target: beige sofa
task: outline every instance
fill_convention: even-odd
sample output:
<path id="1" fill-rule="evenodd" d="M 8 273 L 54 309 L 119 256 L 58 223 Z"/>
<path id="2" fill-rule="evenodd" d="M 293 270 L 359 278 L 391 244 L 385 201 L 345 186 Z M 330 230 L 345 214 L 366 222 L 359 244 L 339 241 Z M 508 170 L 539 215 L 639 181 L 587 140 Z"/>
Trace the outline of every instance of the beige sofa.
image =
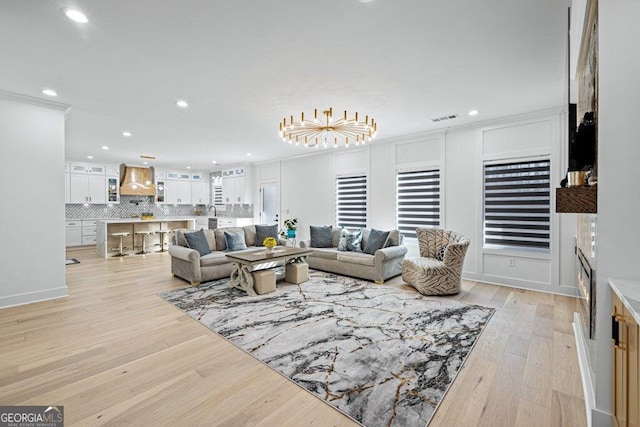
<path id="1" fill-rule="evenodd" d="M 402 263 L 408 248 L 402 245 L 403 237 L 397 230 L 390 231 L 388 246 L 378 250 L 374 255 L 363 253 L 338 251 L 341 229 L 336 227 L 332 231 L 332 248 L 310 248 L 310 240 L 302 241 L 300 247 L 313 249 L 313 254 L 306 258 L 310 268 L 373 281 L 379 285 L 387 279 L 394 277 L 402 273 Z M 366 229 L 363 235 L 362 248 L 366 245 L 369 233 Z"/>
<path id="2" fill-rule="evenodd" d="M 254 224 L 242 227 L 230 227 L 204 231 L 211 253 L 201 257 L 198 251 L 188 248 L 183 233 L 193 232 L 195 230 L 175 230 L 174 244 L 169 247 L 169 253 L 171 257 L 171 273 L 185 280 L 196 286 L 202 282 L 221 278 L 230 277 L 232 270 L 232 264 L 226 257 L 226 242 L 224 236 L 224 230 L 235 233 L 244 228 L 245 241 L 249 249 L 255 249 L 256 231 Z"/>

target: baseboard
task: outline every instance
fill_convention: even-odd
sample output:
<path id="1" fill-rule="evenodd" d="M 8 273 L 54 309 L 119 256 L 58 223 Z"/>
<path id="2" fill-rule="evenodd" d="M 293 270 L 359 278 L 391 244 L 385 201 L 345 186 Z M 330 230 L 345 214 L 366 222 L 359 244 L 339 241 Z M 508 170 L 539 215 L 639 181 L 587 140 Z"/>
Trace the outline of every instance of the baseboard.
<path id="1" fill-rule="evenodd" d="M 572 324 L 576 343 L 576 347 L 582 382 L 584 397 L 587 423 L 587 427 L 598 426 L 603 425 L 598 423 L 594 424 L 592 422 L 592 414 L 595 409 L 595 395 L 587 359 L 586 346 L 581 328 L 581 320 L 578 313 L 574 313 L 574 320 Z"/>
<path id="2" fill-rule="evenodd" d="M 462 272 L 462 279 L 503 286 L 546 293 L 574 297 L 576 297 L 576 288 L 558 287 L 550 288 L 548 284 L 520 280 L 508 278 L 498 278 L 494 276 L 486 276 L 475 273 L 468 273 Z"/>
<path id="3" fill-rule="evenodd" d="M 2 297 L 0 297 L 0 309 L 28 304 L 55 299 L 66 297 L 68 296 L 67 287 L 63 285 L 63 287 L 49 289 L 38 291 L 19 294 Z"/>

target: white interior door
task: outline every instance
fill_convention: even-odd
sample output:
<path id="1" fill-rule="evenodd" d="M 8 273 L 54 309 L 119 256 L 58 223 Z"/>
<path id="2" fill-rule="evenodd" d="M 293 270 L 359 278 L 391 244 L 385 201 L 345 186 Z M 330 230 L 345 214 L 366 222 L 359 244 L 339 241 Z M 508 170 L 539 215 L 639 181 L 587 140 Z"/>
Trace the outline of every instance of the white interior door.
<path id="1" fill-rule="evenodd" d="M 264 224 L 270 225 L 279 223 L 279 187 L 278 183 L 261 183 L 260 189 L 261 197 L 261 204 L 260 221 Z"/>

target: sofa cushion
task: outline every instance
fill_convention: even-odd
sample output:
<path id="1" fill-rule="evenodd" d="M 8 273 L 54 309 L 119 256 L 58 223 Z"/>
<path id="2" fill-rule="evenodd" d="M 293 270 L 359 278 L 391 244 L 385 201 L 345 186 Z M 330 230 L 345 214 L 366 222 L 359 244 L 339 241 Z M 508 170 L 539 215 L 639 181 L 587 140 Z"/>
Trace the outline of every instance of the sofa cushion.
<path id="1" fill-rule="evenodd" d="M 363 252 L 367 254 L 374 255 L 376 251 L 383 248 L 389 237 L 390 232 L 373 229 L 371 229 Z"/>
<path id="2" fill-rule="evenodd" d="M 255 225 L 256 233 L 255 246 L 264 246 L 263 243 L 264 239 L 268 237 L 274 237 L 278 242 L 278 228 L 277 224 L 273 225 Z"/>
<path id="3" fill-rule="evenodd" d="M 310 246 L 313 248 L 332 248 L 332 232 L 333 226 L 310 226 L 310 231 L 311 241 Z"/>
<path id="4" fill-rule="evenodd" d="M 345 229 L 341 229 L 341 236 L 337 248 L 340 251 L 358 252 L 362 252 L 361 244 L 362 238 L 362 229 L 352 231 Z"/>
<path id="5" fill-rule="evenodd" d="M 189 233 L 185 233 L 184 236 L 187 246 L 191 249 L 198 251 L 201 256 L 211 253 L 211 250 L 209 246 L 205 235 L 203 229 L 195 232 Z"/>
<path id="6" fill-rule="evenodd" d="M 337 260 L 341 262 L 371 266 L 375 266 L 375 256 L 363 253 L 349 252 L 339 252 L 337 255 Z"/>
<path id="7" fill-rule="evenodd" d="M 220 265 L 230 263 L 229 259 L 226 256 L 224 252 L 215 251 L 208 254 L 200 257 L 200 267 L 206 267 Z"/>
<path id="8" fill-rule="evenodd" d="M 255 225 L 251 224 L 253 225 L 248 225 L 243 227 L 245 239 L 245 242 L 247 246 L 256 246 L 256 230 Z"/>
<path id="9" fill-rule="evenodd" d="M 313 248 L 313 254 L 312 256 L 319 258 L 334 260 L 337 260 L 337 256 L 339 252 L 334 248 Z"/>
<path id="10" fill-rule="evenodd" d="M 440 267 L 444 267 L 443 262 L 438 260 L 434 258 L 420 257 L 421 258 L 404 259 L 403 264 L 410 268 L 417 269 L 425 271 L 436 268 Z"/>
<path id="11" fill-rule="evenodd" d="M 401 245 L 403 241 L 403 237 L 399 232 L 398 230 L 390 230 L 389 233 L 388 239 L 385 243 L 384 247 L 397 246 Z"/>
<path id="12" fill-rule="evenodd" d="M 227 231 L 224 231 L 225 240 L 227 249 L 227 252 L 242 250 L 247 249 L 247 246 L 245 240 L 245 234 L 243 229 L 241 229 L 235 233 Z"/>

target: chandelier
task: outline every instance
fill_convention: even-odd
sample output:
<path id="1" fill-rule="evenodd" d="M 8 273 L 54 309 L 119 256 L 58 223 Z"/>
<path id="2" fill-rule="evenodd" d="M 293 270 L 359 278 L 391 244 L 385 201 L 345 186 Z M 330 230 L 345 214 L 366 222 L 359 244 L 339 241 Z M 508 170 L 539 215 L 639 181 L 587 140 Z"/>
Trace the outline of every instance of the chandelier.
<path id="1" fill-rule="evenodd" d="M 318 110 L 314 108 L 313 119 L 305 119 L 305 115 L 302 111 L 299 122 L 294 120 L 294 115 L 290 116 L 290 120 L 285 119 L 279 124 L 280 136 L 283 140 L 296 145 L 304 144 L 304 146 L 317 148 L 321 145 L 327 148 L 331 143 L 336 149 L 340 143 L 348 147 L 350 143 L 357 145 L 363 144 L 367 141 L 371 141 L 377 134 L 377 123 L 367 115 L 363 121 L 359 117 L 358 112 L 350 119 L 346 110 L 340 117 L 334 117 L 333 107 L 323 111 L 319 118 Z"/>

